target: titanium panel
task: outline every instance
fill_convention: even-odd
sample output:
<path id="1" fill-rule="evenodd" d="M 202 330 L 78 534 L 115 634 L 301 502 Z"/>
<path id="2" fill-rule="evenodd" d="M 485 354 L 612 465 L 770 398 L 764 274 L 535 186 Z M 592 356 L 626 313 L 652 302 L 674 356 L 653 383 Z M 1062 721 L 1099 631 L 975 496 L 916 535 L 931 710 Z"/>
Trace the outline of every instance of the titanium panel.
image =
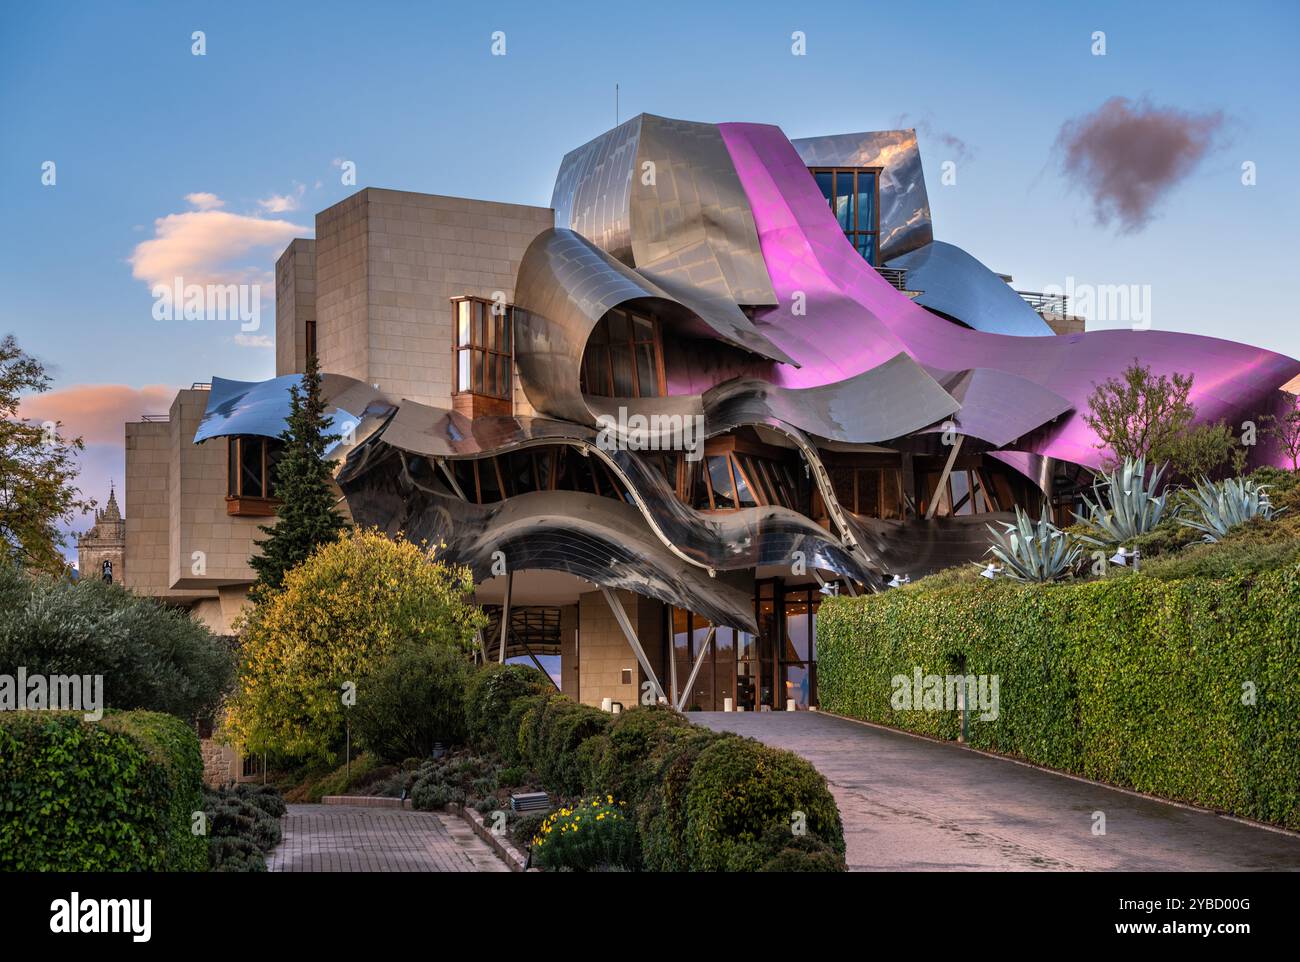
<path id="1" fill-rule="evenodd" d="M 756 633 L 752 601 L 752 578 L 742 574 L 718 579 L 672 555 L 650 532 L 636 508 L 606 497 L 570 491 L 533 492 L 488 505 L 472 504 L 413 481 L 396 449 L 389 449 L 388 456 L 342 486 L 357 524 L 377 526 L 391 536 L 401 532 L 409 539 L 439 545 L 438 556 L 449 563 L 469 567 L 476 583 L 493 576 L 496 552 L 501 552 L 510 571 L 553 570 L 565 572 L 604 587 L 625 589 L 694 611 L 739 630 Z"/>
<path id="2" fill-rule="evenodd" d="M 1197 407 L 1199 421 L 1238 424 L 1276 412 L 1281 398 L 1277 389 L 1300 373 L 1300 362 L 1275 353 L 1219 339 L 1162 331 L 1107 330 L 1055 337 L 1019 337 L 965 329 L 929 312 L 893 288 L 857 254 L 844 236 L 806 168 L 804 160 L 776 126 L 726 123 L 719 125 L 751 202 L 765 259 L 781 305 L 755 318 L 771 339 L 804 365 L 774 367 L 771 380 L 784 386 L 805 387 L 840 379 L 871 369 L 903 350 L 928 369 L 945 370 L 984 368 L 1006 372 L 1047 389 L 1069 402 L 1076 411 L 1036 434 L 1023 450 L 1096 469 L 1102 456 L 1097 438 L 1079 415 L 1096 383 L 1117 375 L 1137 357 L 1155 373 L 1190 372 L 1196 376 L 1190 399 Z M 1252 464 L 1279 458 L 1262 444 L 1252 450 Z M 796 290 L 805 296 L 803 315 L 791 312 Z"/>
<path id="3" fill-rule="evenodd" d="M 908 290 L 922 292 L 913 298 L 914 302 L 955 319 L 976 330 L 992 333 L 1020 336 L 1055 336 L 1049 325 L 1009 284 L 967 252 L 951 244 L 936 241 L 887 262 L 886 267 L 906 269 Z"/>

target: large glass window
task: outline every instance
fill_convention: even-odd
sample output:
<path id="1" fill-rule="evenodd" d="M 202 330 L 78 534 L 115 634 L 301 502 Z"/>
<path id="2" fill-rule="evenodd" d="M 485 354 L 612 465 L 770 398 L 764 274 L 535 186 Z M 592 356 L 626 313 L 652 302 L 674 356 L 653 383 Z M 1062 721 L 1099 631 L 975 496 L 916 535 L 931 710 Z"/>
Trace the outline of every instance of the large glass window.
<path id="1" fill-rule="evenodd" d="M 879 168 L 810 168 L 816 182 L 846 236 L 862 256 L 872 265 L 876 266 L 879 237 Z"/>
<path id="2" fill-rule="evenodd" d="M 478 298 L 464 297 L 453 299 L 454 348 L 456 360 L 454 394 L 469 393 L 507 400 L 511 399 L 513 375 L 511 366 L 513 306 Z"/>
<path id="3" fill-rule="evenodd" d="M 727 510 L 764 505 L 782 506 L 797 511 L 801 511 L 800 490 L 789 464 L 760 456 L 732 452 L 723 454 L 708 455 L 702 462 L 687 462 L 687 482 L 682 496 L 684 501 L 699 510 Z"/>
<path id="4" fill-rule="evenodd" d="M 585 394 L 604 397 L 662 397 L 666 392 L 659 324 L 654 317 L 616 308 L 606 314 L 591 333 L 585 352 L 581 378 L 581 389 Z"/>

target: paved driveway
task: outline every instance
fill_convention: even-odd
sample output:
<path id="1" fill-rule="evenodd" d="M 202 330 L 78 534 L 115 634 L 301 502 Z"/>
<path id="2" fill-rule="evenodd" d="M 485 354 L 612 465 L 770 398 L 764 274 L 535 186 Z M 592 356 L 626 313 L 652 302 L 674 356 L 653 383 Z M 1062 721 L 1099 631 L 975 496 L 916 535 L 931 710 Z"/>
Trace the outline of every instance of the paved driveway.
<path id="1" fill-rule="evenodd" d="M 1300 837 L 1263 829 L 1209 813 L 1174 806 L 982 754 L 951 743 L 939 743 L 814 712 L 730 713 L 689 713 L 691 719 L 716 730 L 733 731 L 803 755 L 826 776 L 844 819 L 848 863 L 852 870 L 1107 870 L 1130 871 L 1233 870 L 1300 870 Z M 1105 812 L 1105 836 L 1093 835 L 1093 812 Z"/>
<path id="2" fill-rule="evenodd" d="M 290 804 L 282 821 L 283 840 L 268 860 L 268 871 L 297 872 L 372 871 L 381 872 L 505 872 L 509 869 L 460 817 L 439 812 L 417 812 L 401 809 L 335 805 Z"/>

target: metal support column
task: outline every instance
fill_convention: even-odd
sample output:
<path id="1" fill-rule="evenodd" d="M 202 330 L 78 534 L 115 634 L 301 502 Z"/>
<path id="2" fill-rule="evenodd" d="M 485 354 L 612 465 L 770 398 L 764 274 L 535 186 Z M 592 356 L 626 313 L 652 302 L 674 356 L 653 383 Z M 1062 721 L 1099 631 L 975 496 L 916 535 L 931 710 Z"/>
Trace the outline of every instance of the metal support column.
<path id="1" fill-rule="evenodd" d="M 635 655 L 642 669 L 653 685 L 659 697 L 667 697 L 642 647 L 621 603 L 615 594 L 607 587 L 601 585 L 600 589 Z"/>
<path id="2" fill-rule="evenodd" d="M 707 635 L 694 663 L 685 688 L 680 699 L 674 706 L 676 710 L 681 711 L 702 666 L 704 659 L 708 652 L 716 632 L 716 626 L 711 626 Z"/>
<path id="3" fill-rule="evenodd" d="M 507 634 L 510 618 L 510 609 L 513 579 L 513 570 L 506 574 L 507 579 L 505 589 L 504 601 L 501 618 L 501 631 L 499 653 L 499 663 L 503 663 L 506 656 L 506 646 Z"/>
<path id="4" fill-rule="evenodd" d="M 935 515 L 948 479 L 964 441 L 964 435 L 957 435 L 956 439 L 940 476 L 933 496 L 926 512 L 926 520 L 932 519 Z"/>

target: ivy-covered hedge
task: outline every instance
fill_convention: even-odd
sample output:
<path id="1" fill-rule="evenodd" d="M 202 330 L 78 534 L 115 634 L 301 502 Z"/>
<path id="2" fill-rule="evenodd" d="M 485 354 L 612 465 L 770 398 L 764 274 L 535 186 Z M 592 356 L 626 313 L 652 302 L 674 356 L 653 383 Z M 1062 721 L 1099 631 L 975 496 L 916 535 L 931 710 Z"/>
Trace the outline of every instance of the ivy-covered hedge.
<path id="1" fill-rule="evenodd" d="M 915 710 L 893 705 L 896 676 L 960 674 L 998 676 L 998 719 L 982 722 L 972 705 L 968 736 L 973 746 L 1144 792 L 1300 829 L 1300 569 L 1290 569 L 1242 578 L 1168 580 L 1128 574 L 1088 582 L 1030 586 L 1004 582 L 960 583 L 928 590 L 904 589 L 864 598 L 829 599 L 820 609 L 817 628 L 819 696 L 824 710 L 948 739 L 960 734 L 959 712 Z"/>
<path id="2" fill-rule="evenodd" d="M 78 712 L 0 712 L 0 871 L 202 871 L 208 866 L 208 839 L 192 831 L 194 813 L 203 811 L 202 764 L 197 736 L 191 727 L 173 715 L 136 711 L 107 714 L 100 722 L 85 722 Z"/>
<path id="3" fill-rule="evenodd" d="M 736 735 L 718 733 L 693 725 L 678 713 L 662 707 L 640 707 L 612 715 L 562 696 L 532 667 L 490 665 L 476 672 L 466 697 L 467 726 L 479 749 L 494 749 L 510 762 L 531 768 L 551 791 L 570 799 L 583 794 L 627 802 L 630 818 L 636 818 L 639 864 L 648 870 L 815 871 L 843 870 L 845 849 L 840 815 L 823 777 L 799 756 Z"/>

